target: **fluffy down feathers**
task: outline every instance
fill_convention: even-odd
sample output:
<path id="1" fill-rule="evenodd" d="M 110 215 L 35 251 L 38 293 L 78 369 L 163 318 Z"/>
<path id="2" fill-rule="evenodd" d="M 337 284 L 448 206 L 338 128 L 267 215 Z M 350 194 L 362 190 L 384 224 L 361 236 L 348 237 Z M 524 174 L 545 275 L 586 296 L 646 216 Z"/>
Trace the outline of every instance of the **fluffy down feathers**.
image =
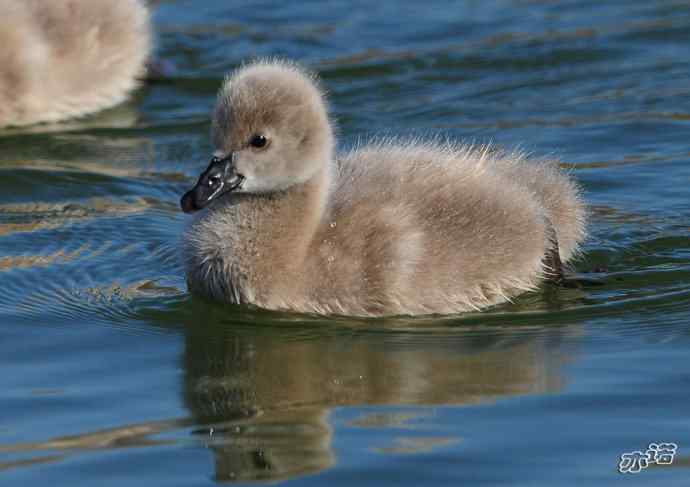
<path id="1" fill-rule="evenodd" d="M 291 64 L 264 61 L 243 67 L 226 81 L 219 95 L 214 124 L 215 155 L 236 154 L 238 171 L 246 173 L 248 185 L 222 197 L 192 220 L 183 239 L 188 283 L 191 291 L 223 302 L 247 303 L 266 308 L 318 313 L 369 316 L 409 314 L 454 313 L 484 308 L 535 288 L 546 273 L 555 230 L 562 261 L 572 260 L 585 234 L 585 211 L 576 184 L 552 161 L 528 160 L 524 155 L 438 141 L 380 139 L 334 157 L 333 132 L 321 90 L 310 75 Z M 246 145 L 246 139 L 253 133 L 268 134 L 272 144 L 259 152 Z"/>
<path id="2" fill-rule="evenodd" d="M 139 0 L 0 0 L 0 10 L 3 14 L 0 32 L 0 126 L 19 126 L 43 122 L 52 122 L 80 116 L 113 106 L 123 101 L 136 86 L 138 78 L 144 74 L 145 64 L 151 49 L 151 38 L 149 14 L 144 2 Z"/>

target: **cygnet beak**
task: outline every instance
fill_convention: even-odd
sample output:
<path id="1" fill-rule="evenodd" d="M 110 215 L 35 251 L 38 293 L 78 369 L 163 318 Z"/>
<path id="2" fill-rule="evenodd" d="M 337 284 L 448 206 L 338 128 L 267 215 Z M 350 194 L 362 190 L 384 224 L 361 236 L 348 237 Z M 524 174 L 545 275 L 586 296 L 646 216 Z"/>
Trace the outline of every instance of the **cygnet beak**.
<path id="1" fill-rule="evenodd" d="M 223 158 L 213 157 L 208 167 L 200 176 L 195 186 L 182 197 L 180 203 L 182 210 L 186 213 L 191 213 L 200 210 L 222 195 L 240 188 L 245 178 L 236 172 L 235 163 L 236 154 L 234 152 Z"/>

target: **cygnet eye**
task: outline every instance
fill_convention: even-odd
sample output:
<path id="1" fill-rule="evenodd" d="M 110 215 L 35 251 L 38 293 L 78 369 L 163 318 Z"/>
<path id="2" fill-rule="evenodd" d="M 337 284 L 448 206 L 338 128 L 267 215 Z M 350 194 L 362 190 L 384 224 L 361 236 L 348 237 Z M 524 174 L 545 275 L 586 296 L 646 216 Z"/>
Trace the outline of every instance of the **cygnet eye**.
<path id="1" fill-rule="evenodd" d="M 208 185 L 211 186 L 215 185 L 220 184 L 221 180 L 221 177 L 218 175 L 214 175 L 210 176 L 208 181 Z"/>
<path id="2" fill-rule="evenodd" d="M 254 148 L 260 149 L 266 147 L 268 143 L 268 139 L 263 135 L 259 134 L 254 134 L 251 138 L 249 142 L 249 145 Z"/>

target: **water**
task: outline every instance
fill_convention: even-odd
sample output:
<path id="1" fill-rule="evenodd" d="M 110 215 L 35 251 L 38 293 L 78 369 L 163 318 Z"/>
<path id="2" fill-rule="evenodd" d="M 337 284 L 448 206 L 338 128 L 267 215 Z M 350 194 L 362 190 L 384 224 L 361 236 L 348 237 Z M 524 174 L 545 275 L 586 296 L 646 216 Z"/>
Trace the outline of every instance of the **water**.
<path id="1" fill-rule="evenodd" d="M 526 0 L 393 2 L 235 2 L 190 0 L 157 3 L 158 56 L 177 65 L 177 75 L 145 87 L 127 104 L 85 120 L 0 134 L 0 485 L 201 485 L 219 482 L 287 481 L 295 485 L 685 485 L 690 461 L 690 158 L 688 147 L 690 128 L 690 5 L 683 1 L 530 1 Z M 208 114 L 223 74 L 250 56 L 275 55 L 297 58 L 320 72 L 329 91 L 344 148 L 373 133 L 436 134 L 556 155 L 571 165 L 591 207 L 591 234 L 577 272 L 603 285 L 574 289 L 547 289 L 488 312 L 441 318 L 366 320 L 312 317 L 209 305 L 188 295 L 178 257 L 179 238 L 185 221 L 177 202 L 210 157 Z M 617 473 L 620 454 L 645 449 L 652 440 L 680 445 L 673 466 L 651 467 L 637 474 Z"/>

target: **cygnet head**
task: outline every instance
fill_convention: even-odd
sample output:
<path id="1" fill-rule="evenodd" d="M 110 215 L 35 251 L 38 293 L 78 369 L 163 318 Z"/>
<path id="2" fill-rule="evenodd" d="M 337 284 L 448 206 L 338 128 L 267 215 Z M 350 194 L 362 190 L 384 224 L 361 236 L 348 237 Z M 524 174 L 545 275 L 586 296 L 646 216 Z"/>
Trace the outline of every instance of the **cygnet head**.
<path id="1" fill-rule="evenodd" d="M 230 192 L 245 193 L 270 193 L 284 190 L 294 185 L 306 182 L 327 165 L 333 156 L 334 138 L 323 95 L 315 78 L 294 64 L 277 61 L 260 61 L 242 67 L 226 79 L 218 95 L 214 116 L 212 134 L 215 147 L 214 157 L 194 188 L 182 198 L 181 205 L 184 212 L 192 212 L 200 209 L 219 197 Z"/>

